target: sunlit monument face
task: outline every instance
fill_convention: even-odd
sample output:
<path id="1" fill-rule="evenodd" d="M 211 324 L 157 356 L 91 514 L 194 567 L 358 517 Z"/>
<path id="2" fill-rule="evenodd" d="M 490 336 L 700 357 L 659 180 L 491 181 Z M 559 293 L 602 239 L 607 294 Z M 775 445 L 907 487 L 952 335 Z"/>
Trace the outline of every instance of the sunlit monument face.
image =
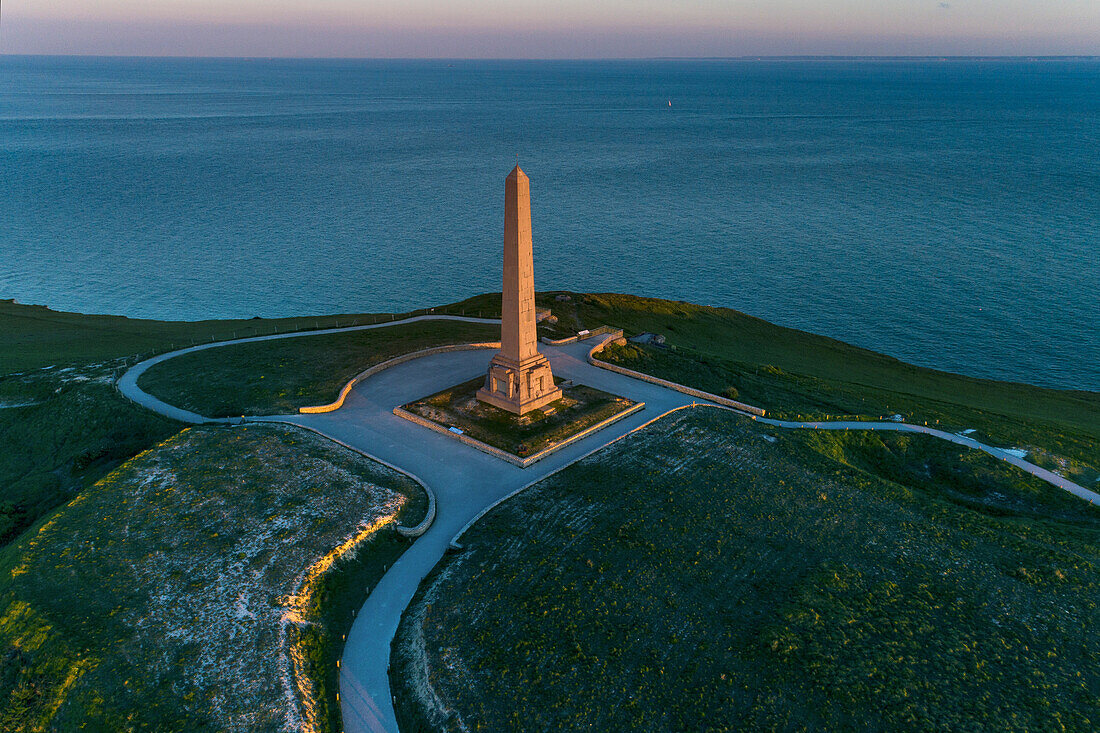
<path id="1" fill-rule="evenodd" d="M 517 165 L 506 179 L 502 306 L 501 349 L 490 362 L 485 385 L 477 394 L 479 400 L 520 415 L 562 398 L 562 391 L 556 387 L 547 358 L 538 352 L 534 294 L 532 235 L 531 228 L 529 178 Z"/>

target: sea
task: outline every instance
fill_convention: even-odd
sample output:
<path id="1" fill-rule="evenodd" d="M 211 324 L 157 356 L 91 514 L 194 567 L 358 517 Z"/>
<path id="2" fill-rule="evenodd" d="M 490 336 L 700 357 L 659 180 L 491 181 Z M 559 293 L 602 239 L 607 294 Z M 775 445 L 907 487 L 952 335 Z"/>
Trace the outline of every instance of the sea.
<path id="1" fill-rule="evenodd" d="M 517 162 L 530 175 L 537 289 L 632 293 L 733 308 L 776 323 L 842 339 L 913 363 L 960 373 L 1062 388 L 1100 390 L 1100 59 L 744 59 L 589 61 L 178 59 L 0 56 L 0 297 L 62 310 L 164 319 L 190 319 L 408 310 L 500 289 L 504 177 Z"/>

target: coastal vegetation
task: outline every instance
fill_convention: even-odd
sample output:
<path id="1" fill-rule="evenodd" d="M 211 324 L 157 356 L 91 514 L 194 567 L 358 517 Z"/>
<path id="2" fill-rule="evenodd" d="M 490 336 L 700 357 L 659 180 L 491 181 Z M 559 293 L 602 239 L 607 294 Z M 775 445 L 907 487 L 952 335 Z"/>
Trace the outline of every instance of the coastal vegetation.
<path id="1" fill-rule="evenodd" d="M 1049 389 L 1029 385 L 980 379 L 915 366 L 887 356 L 818 335 L 779 326 L 730 309 L 625 295 L 599 294 L 575 296 L 581 320 L 590 328 L 606 323 L 619 327 L 629 336 L 647 332 L 664 335 L 665 346 L 631 344 L 606 348 L 598 357 L 625 367 L 718 394 L 735 389 L 739 400 L 767 409 L 769 416 L 790 419 L 876 419 L 899 414 L 909 422 L 933 424 L 948 431 L 974 429 L 973 437 L 989 444 L 1035 450 L 1036 458 L 1088 486 L 1100 479 L 1100 393 Z"/>
<path id="2" fill-rule="evenodd" d="M 168 321 L 62 312 L 39 306 L 19 304 L 11 300 L 0 300 L 0 325 L 5 338 L 0 352 L 0 375 L 51 366 L 62 367 L 101 362 L 126 356 L 136 359 L 196 344 L 245 337 L 377 322 L 394 318 L 389 314 L 338 315 L 271 319 L 258 318 L 197 321 Z"/>
<path id="3" fill-rule="evenodd" d="M 92 315 L 57 311 L 41 306 L 19 304 L 10 299 L 0 300 L 0 332 L 4 337 L 0 350 L 0 375 L 47 367 L 66 367 L 129 357 L 129 363 L 160 353 L 198 344 L 240 338 L 389 322 L 422 315 L 441 314 L 499 318 L 501 297 L 498 293 L 477 296 L 452 304 L 400 313 L 352 314 L 274 318 L 227 319 L 200 321 L 166 321 L 107 315 Z"/>
<path id="4" fill-rule="evenodd" d="M 136 457 L 94 484 L 0 555 L 0 729 L 13 731 L 72 728 L 177 730 L 276 729 L 339 730 L 336 665 L 353 612 L 382 572 L 408 546 L 392 529 L 397 522 L 416 523 L 427 507 L 422 489 L 407 478 L 310 433 L 276 426 L 188 429 Z M 290 702 L 300 696 L 300 710 Z"/>
<path id="5" fill-rule="evenodd" d="M 132 404 L 113 388 L 114 380 L 138 359 L 193 343 L 300 328 L 334 325 L 339 317 L 235 321 L 171 322 L 61 312 L 0 299 L 0 443 L 6 447 L 0 454 L 0 545 L 10 542 L 44 515 L 87 488 L 128 459 L 178 432 L 183 426 Z"/>
<path id="6" fill-rule="evenodd" d="M 391 675 L 403 730 L 536 729 L 577 730 L 867 730 L 988 728 L 1093 730 L 1100 719 L 1099 666 L 1100 510 L 986 455 L 924 436 L 877 432 L 794 431 L 771 428 L 724 410 L 700 408 L 680 412 L 547 479 L 496 508 L 462 537 L 463 552 L 446 558 L 420 588 L 398 631 Z"/>
<path id="7" fill-rule="evenodd" d="M 21 374 L 0 376 L 0 468 L 0 547 L 14 539 L 39 518 L 109 473 L 124 461 L 177 432 L 181 425 L 133 405 L 113 388 L 115 361 L 103 363 L 32 371 Z"/>
<path id="8" fill-rule="evenodd" d="M 698 425 L 681 420 L 629 439 L 649 447 L 625 460 L 620 446 L 576 466 L 604 492 L 585 507 L 608 507 L 622 517 L 649 510 L 671 555 L 697 568 L 676 579 L 654 574 L 648 603 L 653 623 L 664 623 L 660 582 L 678 599 L 704 593 L 707 564 L 688 552 L 712 552 L 713 523 L 739 514 L 791 527 L 788 536 L 744 534 L 742 557 L 801 546 L 818 565 L 794 564 L 787 588 L 803 605 L 785 607 L 778 600 L 742 601 L 781 615 L 772 632 L 738 630 L 747 645 L 795 644 L 776 674 L 783 691 L 823 688 L 850 700 L 823 704 L 822 719 L 842 725 L 867 690 L 894 701 L 882 711 L 883 728 L 944 699 L 948 716 L 958 703 L 940 683 L 964 670 L 978 710 L 999 716 L 1005 703 L 999 691 L 1030 680 L 1051 699 L 1046 720 L 1081 729 L 1065 701 L 1086 683 L 1061 677 L 1062 671 L 1096 668 L 1097 650 L 1079 636 L 1096 625 L 1095 586 L 1095 514 L 1082 502 L 978 453 L 919 437 L 870 433 L 802 433 L 703 421 Z M 402 522 L 415 523 L 417 494 L 371 463 L 292 432 L 271 428 L 189 430 L 127 401 L 113 387 L 114 378 L 143 357 L 196 343 L 270 333 L 392 321 L 408 314 L 182 323 L 67 314 L 0 300 L 0 439 L 9 450 L 0 455 L 0 682 L 0 729 L 75 728 L 82 705 L 105 727 L 202 728 L 218 693 L 213 678 L 191 679 L 199 650 L 180 641 L 175 673 L 136 679 L 165 660 L 134 641 L 123 622 L 137 612 L 162 621 L 166 601 L 150 595 L 152 587 L 167 589 L 180 609 L 207 602 L 214 579 L 186 581 L 185 565 L 172 565 L 179 578 L 147 575 L 166 516 L 185 524 L 190 549 L 179 561 L 222 572 L 239 545 L 220 545 L 222 533 L 195 492 L 214 492 L 213 509 L 233 501 L 270 501 L 296 479 L 318 496 L 352 485 L 304 475 L 289 454 L 318 458 L 403 495 Z M 536 299 L 558 319 L 539 332 L 556 338 L 605 324 L 666 336 L 665 347 L 633 344 L 605 349 L 600 358 L 764 407 L 778 417 L 873 419 L 893 415 L 972 433 L 987 443 L 1026 448 L 1029 459 L 1095 489 L 1099 473 L 1100 399 L 1096 393 L 1060 391 L 977 379 L 923 369 L 832 340 L 763 322 L 735 311 L 629 296 L 546 293 Z M 262 348 L 220 347 L 159 365 L 185 368 L 150 373 L 166 400 L 208 415 L 277 412 L 329 401 L 350 377 L 384 358 L 442 342 L 497 340 L 493 325 L 428 323 L 266 342 Z M 406 546 L 392 531 L 380 529 L 363 546 L 318 574 L 295 608 L 310 623 L 287 628 L 321 729 L 338 729 L 335 667 L 351 617 L 380 573 Z M 630 563 L 660 547 L 637 528 L 561 529 L 547 520 L 545 548 L 521 536 L 539 577 L 572 579 L 584 541 L 616 538 L 587 556 L 611 580 L 620 554 L 597 564 L 599 553 L 632 536 Z M 499 293 L 419 312 L 498 317 Z M 839 559 L 820 554 L 835 539 L 821 527 L 846 527 L 855 521 L 876 532 L 838 545 Z M 889 651 L 911 660 L 925 648 L 937 652 L 930 683 L 915 679 Z M 332 534 L 293 561 L 304 574 L 347 540 Z M 790 697 L 749 708 L 748 724 L 784 728 L 777 716 Z M 659 646 L 640 661 L 625 650 L 613 664 L 637 663 L 631 678 L 669 679 L 653 665 Z M 884 536 L 896 554 L 871 553 L 892 575 L 856 562 L 854 546 L 878 547 Z M 582 607 L 537 605 L 516 611 L 546 610 L 557 624 L 587 620 Z M 127 496 L 167 502 L 164 513 L 120 511 Z M 780 450 L 762 463 L 736 463 L 738 445 Z M 727 503 L 729 490 L 758 502 L 748 507 L 706 506 L 707 496 Z M 141 697 L 154 680 L 193 698 Z M 186 486 L 152 495 L 167 465 Z M 261 531 L 251 538 L 274 552 L 290 538 Z M 978 627 L 979 610 L 1003 613 L 987 637 Z M 869 654 L 876 669 L 853 668 L 843 649 Z M 780 658 L 737 656 L 758 672 Z M 916 687 L 915 702 L 899 701 L 898 679 Z M 511 694 L 505 685 L 485 689 L 489 706 Z M 463 670 L 459 647 L 446 647 L 449 669 Z M 752 581 L 765 586 L 776 569 L 765 562 Z M 477 583 L 513 583 L 503 567 Z M 636 709 L 649 689 L 637 682 L 627 711 Z M 408 722 L 435 719 L 419 708 L 402 712 Z M 622 577 L 609 603 L 636 590 Z M 1031 718 L 1038 721 L 1039 698 L 1024 696 Z M 602 584 L 581 574 L 568 590 Z M 943 644 L 920 629 L 949 628 Z M 1095 695 L 1079 698 L 1078 712 L 1095 706 Z M 985 596 L 976 587 L 988 576 L 996 579 Z M 438 578 L 475 556 L 463 553 Z M 975 693 L 984 674 L 993 693 Z M 249 457 L 280 457 L 259 468 Z M 498 661 L 515 664 L 506 643 Z M 793 707 L 811 713 L 817 697 Z M 652 433 L 680 448 L 649 442 Z M 725 613 L 711 598 L 712 620 Z M 911 625 L 893 625 L 898 609 Z M 321 513 L 342 522 L 337 508 Z M 253 662 L 269 672 L 270 658 Z"/>
<path id="9" fill-rule="evenodd" d="M 76 727 L 83 722 L 67 690 L 74 680 L 106 662 L 89 654 L 103 644 L 113 643 L 120 614 L 132 612 L 129 593 L 110 603 L 111 588 L 92 567 L 79 566 L 90 575 L 60 577 L 40 564 L 21 561 L 29 540 L 42 553 L 67 553 L 69 537 L 85 529 L 109 529 L 99 522 L 108 508 L 84 497 L 90 492 L 112 497 L 130 460 L 170 440 L 185 427 L 130 402 L 116 391 L 112 382 L 133 363 L 154 354 L 195 343 L 253 335 L 396 320 L 404 315 L 372 315 L 248 321 L 166 322 L 66 313 L 0 300 L 0 440 L 6 448 L 0 455 L 0 546 L 9 545 L 0 555 L 0 698 L 0 730 L 33 730 L 48 718 L 51 728 Z M 314 689 L 318 730 L 339 730 L 337 666 L 347 628 L 374 581 L 408 544 L 390 530 L 377 531 L 361 552 L 348 553 L 315 580 L 312 594 L 304 598 L 301 614 L 312 621 L 297 630 L 303 681 Z M 191 730 L 201 728 L 203 709 L 192 701 L 156 704 L 139 716 L 128 682 L 126 699 L 107 711 L 105 692 L 93 690 L 79 705 L 90 704 L 90 721 L 101 712 L 123 728 L 131 717 L 160 721 L 155 726 Z M 124 538 L 102 534 L 103 552 L 115 547 L 121 557 L 150 550 L 142 543 L 144 515 L 129 516 L 137 525 Z M 401 512 L 402 520 L 414 523 L 424 501 L 419 488 Z M 197 468 L 218 466 L 218 450 L 200 457 L 201 441 L 191 457 Z M 196 586 L 177 586 L 175 601 L 187 608 L 200 589 Z M 50 613 L 20 595 L 31 582 Z M 63 616 L 64 602 L 84 610 L 77 618 Z M 308 459 L 314 438 L 294 445 Z M 238 460 L 255 446 L 237 443 Z M 49 583 L 58 585 L 57 604 L 50 600 Z M 493 298 L 471 300 L 470 308 L 476 316 L 479 301 Z M 143 590 L 149 592 L 156 579 L 150 575 Z M 237 486 L 246 495 L 258 486 Z M 133 555 L 134 569 L 146 560 Z M 319 558 L 334 547 L 318 547 Z M 26 568 L 18 577 L 11 575 L 16 567 Z M 456 304 L 454 313 L 462 313 L 466 305 Z M 182 680 L 189 672 L 182 667 L 177 674 Z M 223 466 L 241 468 L 233 459 Z"/>
<path id="10" fill-rule="evenodd" d="M 177 322 L 67 313 L 0 299 L 0 443 L 9 448 L 0 453 L 0 546 L 11 541 L 38 520 L 130 458 L 168 438 L 185 426 L 131 403 L 114 389 L 113 382 L 131 365 L 154 354 L 198 343 L 308 329 L 387 322 L 413 315 L 435 313 L 499 316 L 499 295 L 476 297 L 457 304 L 403 314 L 336 315 L 304 318 Z M 344 369 L 354 374 L 370 365 L 371 355 L 362 341 L 336 342 L 331 352 L 311 348 L 307 337 L 286 359 L 301 366 L 307 354 L 318 361 L 301 369 L 315 376 L 340 352 L 363 355 L 364 366 L 345 362 Z M 234 375 L 215 371 L 206 384 L 186 374 L 181 379 L 193 390 L 180 397 L 208 407 L 206 389 L 231 393 L 238 389 L 228 381 Z M 251 393 L 271 406 L 293 387 L 273 379 L 269 391 L 257 388 Z M 413 346 L 436 336 L 411 336 L 398 327 L 385 330 L 391 340 Z M 459 327 L 446 333 L 479 336 L 495 333 L 491 327 L 452 323 Z M 266 365 L 299 386 L 304 378 L 276 361 Z M 284 357 L 276 350 L 268 355 L 275 359 Z M 206 353 L 218 356 L 221 348 Z M 225 367 L 235 366 L 231 357 Z"/>

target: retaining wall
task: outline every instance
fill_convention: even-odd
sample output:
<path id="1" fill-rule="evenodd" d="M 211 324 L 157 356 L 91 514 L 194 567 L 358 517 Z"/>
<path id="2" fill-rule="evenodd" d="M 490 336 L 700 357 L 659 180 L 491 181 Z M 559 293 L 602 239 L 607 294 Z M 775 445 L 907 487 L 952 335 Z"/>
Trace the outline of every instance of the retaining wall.
<path id="1" fill-rule="evenodd" d="M 641 380 L 738 410 L 763 417 L 767 413 L 764 409 L 743 403 L 639 372 L 596 359 L 595 355 L 609 344 L 622 337 L 621 329 L 617 335 L 613 334 L 594 346 L 589 352 L 587 358 L 590 364 L 633 378 Z"/>
<path id="2" fill-rule="evenodd" d="M 502 346 L 500 342 L 451 345 L 431 348 L 405 354 L 388 360 L 369 368 L 356 376 L 346 384 L 335 401 L 325 405 L 301 407 L 298 413 L 305 414 L 313 414 L 331 412 L 340 408 L 356 384 L 365 379 L 386 369 L 414 359 L 439 353 L 480 349 L 498 349 Z"/>
<path id="3" fill-rule="evenodd" d="M 644 408 L 645 402 L 638 402 L 630 407 L 588 428 L 544 449 L 537 453 L 525 458 L 520 457 L 463 434 L 458 434 L 441 425 L 398 407 L 393 408 L 393 414 L 461 442 L 514 465 L 525 468 L 545 458 L 559 450 L 592 434 Z"/>

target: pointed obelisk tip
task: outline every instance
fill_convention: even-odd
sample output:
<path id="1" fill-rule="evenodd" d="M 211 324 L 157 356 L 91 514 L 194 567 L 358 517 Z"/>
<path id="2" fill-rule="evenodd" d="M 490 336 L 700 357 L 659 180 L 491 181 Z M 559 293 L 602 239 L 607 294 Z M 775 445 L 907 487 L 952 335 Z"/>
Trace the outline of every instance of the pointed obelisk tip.
<path id="1" fill-rule="evenodd" d="M 509 179 L 514 178 L 519 179 L 523 178 L 527 178 L 525 173 L 517 164 L 508 176 Z"/>

